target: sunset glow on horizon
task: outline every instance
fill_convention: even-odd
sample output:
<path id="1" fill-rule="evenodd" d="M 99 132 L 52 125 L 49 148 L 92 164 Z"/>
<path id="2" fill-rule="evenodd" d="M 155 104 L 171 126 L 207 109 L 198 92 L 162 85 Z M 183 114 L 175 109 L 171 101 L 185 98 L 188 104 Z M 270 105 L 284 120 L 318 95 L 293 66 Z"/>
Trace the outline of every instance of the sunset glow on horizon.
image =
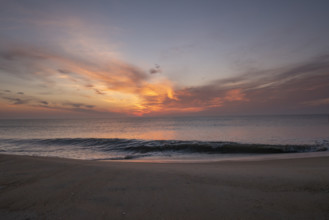
<path id="1" fill-rule="evenodd" d="M 327 25 L 329 18 L 327 10 L 329 6 L 327 2 L 292 1 L 288 5 L 283 1 L 276 1 L 268 5 L 258 1 L 247 4 L 243 1 L 234 1 L 236 5 L 227 1 L 179 1 L 174 4 L 157 1 L 100 1 L 91 2 L 85 1 L 14 1 L 4 0 L 0 12 L 0 118 L 95 117 L 130 116 L 270 114 L 327 114 L 329 107 L 329 32 Z"/>

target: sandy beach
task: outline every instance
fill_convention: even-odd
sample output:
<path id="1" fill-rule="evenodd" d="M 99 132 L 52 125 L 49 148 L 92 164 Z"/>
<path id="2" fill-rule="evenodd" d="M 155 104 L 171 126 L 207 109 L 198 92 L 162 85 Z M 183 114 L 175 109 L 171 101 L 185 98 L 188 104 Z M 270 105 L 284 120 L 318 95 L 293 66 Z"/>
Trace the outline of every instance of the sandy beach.
<path id="1" fill-rule="evenodd" d="M 205 163 L 151 163 L 86 161 L 65 159 L 5 155 L 0 155 L 0 219 L 329 219 L 329 157 L 256 161 L 233 161 Z"/>

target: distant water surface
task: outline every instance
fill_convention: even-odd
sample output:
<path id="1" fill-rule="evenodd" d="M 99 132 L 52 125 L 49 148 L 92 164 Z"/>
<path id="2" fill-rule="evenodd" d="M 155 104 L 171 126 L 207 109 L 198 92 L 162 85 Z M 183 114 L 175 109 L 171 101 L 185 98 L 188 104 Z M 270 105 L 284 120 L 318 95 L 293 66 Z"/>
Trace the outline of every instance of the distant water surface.
<path id="1" fill-rule="evenodd" d="M 287 115 L 285 116 L 260 116 L 206 117 L 123 118 L 109 119 L 38 119 L 0 120 L 0 152 L 7 153 L 65 157 L 83 159 L 110 159 L 123 158 L 130 159 L 136 157 L 164 156 L 170 157 L 178 153 L 182 156 L 193 153 L 219 154 L 228 153 L 252 153 L 256 145 L 295 145 L 300 146 L 305 145 L 327 147 L 329 139 L 329 120 L 327 115 Z M 226 148 L 231 146 L 237 150 L 223 150 L 223 142 Z M 253 149 L 249 151 L 245 149 L 251 145 Z"/>

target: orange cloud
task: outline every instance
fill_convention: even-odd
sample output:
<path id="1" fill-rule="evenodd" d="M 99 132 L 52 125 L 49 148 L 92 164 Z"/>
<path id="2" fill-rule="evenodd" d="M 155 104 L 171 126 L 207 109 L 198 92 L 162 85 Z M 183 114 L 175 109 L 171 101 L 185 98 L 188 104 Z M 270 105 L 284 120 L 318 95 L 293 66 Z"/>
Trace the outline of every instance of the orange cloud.
<path id="1" fill-rule="evenodd" d="M 245 94 L 244 93 L 243 94 L 241 89 L 234 89 L 230 90 L 226 92 L 226 96 L 224 98 L 225 100 L 230 101 L 245 101 L 249 100 L 245 98 Z"/>
<path id="2" fill-rule="evenodd" d="M 40 22 L 29 21 L 37 26 L 52 27 L 59 28 L 64 34 L 62 40 L 60 35 L 53 39 L 59 47 L 51 49 L 22 45 L 9 45 L 0 47 L 0 64 L 6 73 L 22 78 L 27 79 L 25 85 L 30 95 L 29 99 L 22 99 L 18 97 L 1 97 L 12 104 L 19 103 L 36 108 L 78 111 L 111 112 L 139 115 L 155 113 L 160 114 L 175 112 L 198 112 L 209 108 L 220 107 L 228 100 L 242 100 L 242 93 L 231 91 L 226 96 L 221 91 L 219 95 L 217 90 L 207 95 L 207 88 L 201 88 L 199 92 L 189 88 L 178 89 L 174 87 L 174 83 L 164 78 L 159 78 L 155 75 L 134 65 L 125 62 L 120 59 L 120 54 L 113 49 L 115 45 L 109 43 L 107 39 L 102 43 L 102 37 L 97 36 L 97 28 L 93 32 L 78 19 L 70 18 L 64 24 L 58 20 L 51 19 Z M 48 95 L 41 95 L 41 87 L 46 88 Z M 156 65 L 155 69 L 151 73 L 161 72 L 160 66 Z"/>
<path id="3" fill-rule="evenodd" d="M 5 90 L 0 91 L 0 97 L 7 109 L 15 107 L 17 111 L 26 112 L 49 110 L 55 112 L 80 112 L 94 114 L 112 113 L 138 115 L 152 115 L 199 112 L 206 111 L 216 111 L 223 109 L 230 114 L 242 101 L 244 104 L 241 109 L 259 109 L 268 107 L 273 109 L 272 104 L 278 106 L 283 105 L 287 106 L 294 102 L 296 106 L 321 106 L 325 108 L 328 104 L 328 73 L 329 67 L 328 56 L 296 67 L 269 71 L 270 75 L 260 73 L 248 74 L 223 80 L 214 81 L 208 84 L 192 87 L 177 86 L 170 80 L 153 75 L 132 64 L 127 63 L 112 55 L 104 57 L 98 53 L 88 55 L 87 57 L 48 50 L 42 48 L 26 47 L 20 46 L 17 50 L 12 47 L 0 48 L 0 63 L 3 73 L 8 75 L 3 77 L 15 77 L 20 80 L 22 84 L 7 86 Z"/>

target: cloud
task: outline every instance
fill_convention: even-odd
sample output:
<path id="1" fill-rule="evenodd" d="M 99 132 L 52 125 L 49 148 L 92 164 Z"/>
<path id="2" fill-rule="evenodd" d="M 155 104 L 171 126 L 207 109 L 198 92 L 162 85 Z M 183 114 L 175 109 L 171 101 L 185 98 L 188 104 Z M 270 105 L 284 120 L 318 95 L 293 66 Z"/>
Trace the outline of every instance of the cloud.
<path id="1" fill-rule="evenodd" d="M 100 95 L 104 95 L 107 94 L 97 89 L 94 89 L 95 93 Z"/>
<path id="2" fill-rule="evenodd" d="M 22 105 L 29 106 L 38 105 L 39 103 L 48 105 L 48 102 L 39 100 L 38 98 L 34 97 L 35 96 L 26 95 L 22 92 L 12 92 L 14 93 L 6 94 L 0 94 L 0 98 L 1 98 L 6 101 L 10 104 L 15 105 Z M 24 95 L 24 98 L 22 98 L 22 95 Z"/>
<path id="3" fill-rule="evenodd" d="M 14 61 L 22 58 L 35 60 L 35 59 L 39 60 L 41 59 L 45 59 L 50 58 L 45 54 L 42 53 L 44 52 L 37 50 L 35 47 L 33 50 L 19 49 L 14 49 L 6 51 L 1 51 L 0 56 L 3 59 L 9 61 Z"/>
<path id="4" fill-rule="evenodd" d="M 174 91 L 177 99 L 165 99 L 161 106 L 164 111 L 175 112 L 204 112 L 207 114 L 265 114 L 291 113 L 326 112 L 325 107 L 329 107 L 328 99 L 329 95 L 329 56 L 324 55 L 317 57 L 306 62 L 289 66 L 272 69 L 251 72 L 238 76 L 225 79 L 216 80 L 205 85 L 190 87 L 183 87 Z M 314 108 L 305 108 L 305 105 L 310 106 Z"/>
<path id="5" fill-rule="evenodd" d="M 305 102 L 303 103 L 306 105 L 316 106 L 323 105 L 329 105 L 329 98 L 323 98 L 325 99 L 321 99 Z"/>
<path id="6" fill-rule="evenodd" d="M 4 97 L 6 96 L 2 97 L 4 99 L 10 102 L 15 105 L 20 105 L 29 103 L 29 100 L 27 99 L 14 98 L 10 97 Z"/>
<path id="7" fill-rule="evenodd" d="M 44 105 L 48 105 L 49 103 L 46 101 L 40 101 L 40 104 Z"/>
<path id="8" fill-rule="evenodd" d="M 95 106 L 90 104 L 78 103 L 74 102 L 62 101 L 57 101 L 51 102 L 43 100 L 40 100 L 39 98 L 29 95 L 25 95 L 25 99 L 14 97 L 19 94 L 16 93 L 9 97 L 8 95 L 0 94 L 0 96 L 5 102 L 5 106 L 9 107 L 14 105 L 16 110 L 17 110 L 21 109 L 24 113 L 24 109 L 33 109 L 38 112 L 42 111 L 49 110 L 55 111 L 56 114 L 64 113 L 65 111 L 67 115 L 69 112 L 78 112 L 83 114 L 94 115 L 105 115 L 105 113 L 101 111 L 95 110 Z"/>
<path id="9" fill-rule="evenodd" d="M 90 109 L 95 107 L 94 105 L 90 105 L 81 103 L 73 103 L 68 102 L 61 104 L 64 106 L 69 106 L 75 108 L 85 108 Z"/>
<path id="10" fill-rule="evenodd" d="M 152 74 L 161 73 L 162 71 L 159 65 L 156 64 L 154 68 L 152 68 L 149 70 L 150 74 Z"/>
<path id="11" fill-rule="evenodd" d="M 233 101 L 247 101 L 246 97 L 245 99 L 245 94 L 239 89 L 234 89 L 227 91 L 224 97 L 225 100 L 228 101 L 232 102 Z"/>
<path id="12" fill-rule="evenodd" d="M 91 84 L 90 81 L 101 81 L 107 85 L 108 89 L 118 90 L 119 89 L 133 92 L 137 90 L 144 81 L 148 79 L 147 74 L 137 67 L 118 60 L 114 58 L 101 62 L 96 56 L 94 61 L 86 60 L 81 57 L 80 58 L 71 56 L 66 54 L 59 54 L 46 49 L 43 49 L 31 47 L 22 47 L 19 49 L 15 49 L 11 48 L 4 51 L 4 48 L 0 48 L 0 66 L 7 72 L 22 77 L 27 77 L 32 78 L 36 76 L 46 82 L 50 80 L 54 81 L 53 77 L 69 79 L 76 82 L 87 84 Z"/>
<path id="13" fill-rule="evenodd" d="M 62 51 L 55 52 L 46 48 L 26 47 L 15 48 L 1 46 L 0 51 L 0 67 L 5 70 L 5 74 L 24 79 L 27 87 L 29 82 L 35 82 L 39 81 L 50 94 L 59 94 L 56 100 L 41 97 L 29 97 L 24 95 L 25 98 L 10 96 L 11 90 L 2 90 L 7 96 L 2 95 L 3 99 L 15 105 L 32 105 L 47 108 L 59 109 L 67 111 L 85 111 L 92 110 L 93 112 L 107 111 L 123 112 L 137 115 L 150 114 L 173 114 L 181 112 L 198 112 L 232 114 L 256 113 L 298 112 L 309 107 L 313 112 L 322 111 L 326 108 L 329 91 L 329 55 L 323 55 L 302 63 L 278 68 L 246 72 L 245 74 L 225 79 L 218 79 L 202 85 L 196 86 L 175 85 L 175 83 L 162 77 L 161 79 L 155 79 L 138 67 L 113 57 L 106 59 L 96 56 L 92 59 L 86 59 L 83 55 L 69 54 Z M 161 67 L 157 65 L 148 72 L 154 74 L 162 72 Z M 79 100 L 79 102 L 72 102 L 67 100 Z M 23 95 L 20 91 L 18 94 Z"/>
<path id="14" fill-rule="evenodd" d="M 30 94 L 25 96 L 30 101 L 25 105 L 51 109 L 71 109 L 76 112 L 75 108 L 90 109 L 97 111 L 108 111 L 123 112 L 133 114 L 140 114 L 152 104 L 150 99 L 158 99 L 157 103 L 169 97 L 174 98 L 174 92 L 171 84 L 164 80 L 150 76 L 149 72 L 120 58 L 120 54 L 115 51 L 117 44 L 108 41 L 108 31 L 105 39 L 99 35 L 104 29 L 86 24 L 77 18 L 73 19 L 62 18 L 54 19 L 34 19 L 32 15 L 25 23 L 31 32 L 26 32 L 27 34 L 47 36 L 43 42 L 36 42 L 25 40 L 31 44 L 15 42 L 9 39 L 0 40 L 0 63 L 1 77 L 11 82 L 10 88 L 19 88 L 22 84 Z M 157 64 L 154 69 L 157 73 L 162 71 Z M 20 97 L 10 97 L 15 99 Z M 0 86 L 4 85 L 3 81 Z"/>
<path id="15" fill-rule="evenodd" d="M 107 100 L 111 100 L 113 110 L 113 105 L 122 106 L 126 106 L 121 111 L 141 114 L 141 109 L 147 109 L 149 104 L 150 96 L 158 96 L 158 99 L 170 98 L 174 98 L 174 91 L 171 87 L 173 85 L 164 79 L 157 80 L 151 79 L 147 73 L 135 66 L 119 60 L 115 58 L 107 60 L 103 62 L 96 57 L 92 60 L 86 60 L 82 57 L 56 53 L 46 49 L 35 48 L 31 47 L 21 47 L 19 50 L 10 48 L 6 51 L 0 50 L 0 65 L 4 67 L 6 74 L 20 78 L 27 82 L 35 83 L 37 82 L 49 91 L 57 92 L 62 91 L 70 95 L 89 97 L 93 95 L 81 95 L 86 89 L 98 95 L 107 96 Z M 157 72 L 161 72 L 160 65 L 155 67 Z M 106 102 L 105 96 L 102 100 Z M 129 104 L 124 100 L 129 100 Z"/>
<path id="16" fill-rule="evenodd" d="M 60 73 L 65 74 L 70 74 L 71 72 L 67 70 L 58 69 L 57 71 Z"/>

